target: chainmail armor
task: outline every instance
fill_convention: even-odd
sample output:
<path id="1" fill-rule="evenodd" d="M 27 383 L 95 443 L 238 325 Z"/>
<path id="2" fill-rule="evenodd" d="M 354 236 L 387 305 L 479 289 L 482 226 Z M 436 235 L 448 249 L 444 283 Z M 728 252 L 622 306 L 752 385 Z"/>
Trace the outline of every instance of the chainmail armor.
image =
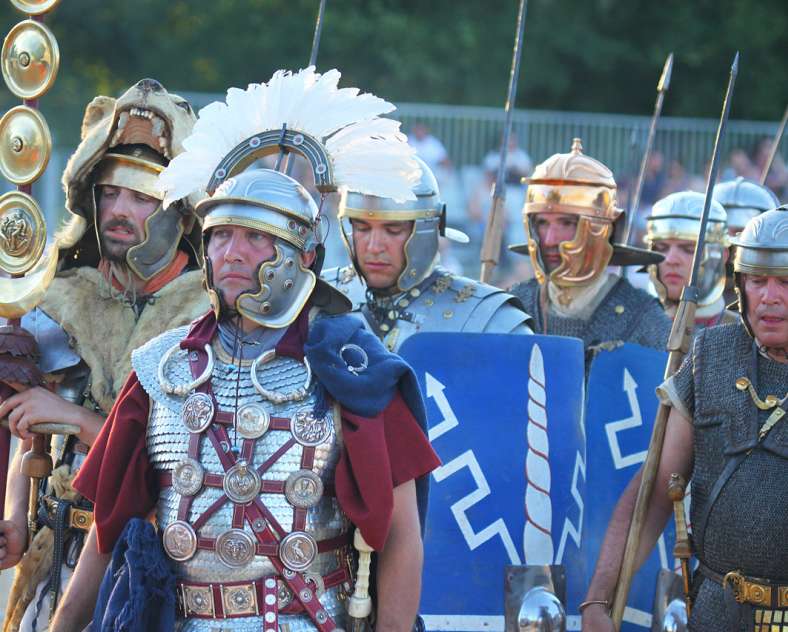
<path id="1" fill-rule="evenodd" d="M 752 375 L 753 343 L 742 324 L 736 323 L 703 330 L 695 339 L 692 354 L 670 380 L 675 391 L 693 416 L 694 436 L 694 467 L 692 475 L 691 523 L 698 524 L 713 487 L 730 456 L 752 450 L 729 479 L 710 511 L 703 542 L 703 551 L 696 551 L 707 566 L 721 574 L 737 569 L 745 575 L 788 583 L 788 548 L 784 544 L 785 520 L 788 514 L 788 428 L 785 419 L 777 423 L 762 442 L 758 443 L 758 430 L 772 412 L 757 409 L 748 392 L 737 390 L 735 383 L 739 377 L 749 377 L 763 401 L 768 394 L 783 398 L 788 388 L 788 366 L 758 355 L 757 375 Z M 692 613 L 691 629 L 704 631 L 737 629 L 725 620 L 722 587 L 706 579 L 702 585 Z"/>
<path id="2" fill-rule="evenodd" d="M 164 333 L 134 353 L 132 361 L 139 380 L 152 402 L 147 434 L 147 449 L 151 464 L 158 471 L 170 471 L 187 455 L 189 438 L 180 416 L 183 399 L 162 393 L 157 376 L 158 363 L 165 351 L 185 338 L 188 326 Z M 211 381 L 212 389 L 220 410 L 231 411 L 249 402 L 262 403 L 274 417 L 291 417 L 301 408 L 314 407 L 316 390 L 314 380 L 307 399 L 276 405 L 263 399 L 254 388 L 250 376 L 250 362 L 244 362 L 239 373 L 237 365 L 224 362 L 217 351 L 215 343 L 215 365 Z M 232 568 L 222 563 L 213 550 L 199 550 L 187 562 L 173 562 L 180 579 L 197 582 L 227 582 L 251 580 L 276 573 L 268 557 L 257 555 L 252 562 L 242 568 Z M 305 531 L 310 533 L 319 541 L 347 532 L 350 525 L 334 496 L 324 495 L 318 503 L 307 511 Z M 304 383 L 306 371 L 302 363 L 286 357 L 278 357 L 258 367 L 258 379 L 265 388 L 289 393 Z M 313 471 L 318 474 L 326 487 L 331 487 L 339 454 L 338 420 L 329 411 L 328 416 L 335 428 L 328 440 L 316 448 Z M 219 621 L 191 618 L 184 621 L 179 630 L 191 632 L 215 630 L 219 624 L 222 630 L 258 632 L 263 628 L 262 617 L 242 617 Z M 262 476 L 263 480 L 285 481 L 289 474 L 301 469 L 302 446 L 296 442 Z M 259 466 L 291 437 L 291 432 L 270 429 L 256 441 L 252 463 Z M 258 496 L 287 533 L 293 530 L 293 508 L 284 495 L 263 493 Z M 157 517 L 160 530 L 176 520 L 181 496 L 170 486 L 161 490 L 157 508 Z M 199 530 L 198 537 L 215 538 L 231 527 L 233 504 L 228 501 Z M 320 600 L 326 610 L 338 625 L 343 626 L 345 614 L 345 593 L 341 586 L 326 589 Z M 173 353 L 165 371 L 165 377 L 174 384 L 192 381 L 186 350 Z M 222 495 L 222 489 L 203 487 L 193 501 L 187 520 L 192 523 Z M 324 575 L 336 569 L 343 562 L 346 548 L 318 554 L 308 571 Z M 224 470 L 209 439 L 203 434 L 200 446 L 200 461 L 206 473 L 224 474 Z M 296 615 L 279 615 L 279 626 L 287 625 L 292 632 L 315 629 L 308 615 L 303 613 Z M 233 428 L 228 428 L 230 442 L 235 443 Z M 249 525 L 245 523 L 243 529 L 255 537 Z"/>
<path id="3" fill-rule="evenodd" d="M 540 303 L 540 284 L 534 279 L 513 286 L 510 291 L 521 300 L 527 312 L 532 315 L 536 323 L 535 331 L 539 333 L 580 338 L 586 349 L 606 342 L 617 341 L 633 343 L 664 351 L 672 324 L 656 298 L 633 286 L 623 277 L 615 284 L 595 310 L 590 320 L 560 316 L 553 312 L 549 313 L 546 330 Z M 587 367 L 592 358 L 587 354 Z"/>

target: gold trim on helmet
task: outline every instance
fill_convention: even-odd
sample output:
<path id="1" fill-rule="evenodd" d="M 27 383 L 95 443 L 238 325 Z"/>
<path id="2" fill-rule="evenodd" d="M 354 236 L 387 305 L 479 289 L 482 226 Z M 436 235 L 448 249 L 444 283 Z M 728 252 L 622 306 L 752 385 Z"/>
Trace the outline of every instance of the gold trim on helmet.
<path id="1" fill-rule="evenodd" d="M 304 250 L 306 243 L 306 239 L 297 237 L 290 231 L 286 230 L 267 222 L 246 217 L 229 215 L 220 215 L 216 216 L 209 214 L 204 220 L 202 228 L 203 233 L 218 226 L 239 226 L 260 231 L 282 239 L 290 243 L 301 250 Z"/>
<path id="2" fill-rule="evenodd" d="M 346 217 L 352 219 L 367 219 L 387 221 L 413 221 L 419 219 L 426 219 L 440 216 L 442 210 L 438 209 L 422 209 L 404 210 L 370 209 L 343 207 L 338 215 L 339 218 Z"/>
<path id="3" fill-rule="evenodd" d="M 581 286 L 590 283 L 605 270 L 613 254 L 612 238 L 613 224 L 623 212 L 616 205 L 616 184 L 610 169 L 596 159 L 583 154 L 581 140 L 575 137 L 570 153 L 553 155 L 537 166 L 532 177 L 523 180 L 528 184 L 522 215 L 528 242 L 529 252 L 537 280 L 543 285 L 548 279 L 559 287 Z M 574 238 L 558 245 L 562 263 L 548 274 L 542 262 L 537 228 L 532 223 L 532 216 L 539 214 L 563 214 L 576 216 L 578 220 Z"/>
<path id="4" fill-rule="evenodd" d="M 227 203 L 236 203 L 247 204 L 271 210 L 285 215 L 299 221 L 302 225 L 307 225 L 304 216 L 295 211 L 286 207 L 269 202 L 249 197 L 239 196 L 233 196 L 225 197 L 216 196 L 202 199 L 195 207 L 195 212 L 200 216 L 209 214 L 211 208 Z"/>
<path id="5" fill-rule="evenodd" d="M 159 201 L 163 200 L 163 196 L 157 187 L 157 181 L 160 173 L 164 170 L 164 166 L 136 156 L 113 153 L 107 153 L 96 168 L 97 174 L 94 185 L 101 186 L 106 185 L 126 188 L 142 193 Z"/>

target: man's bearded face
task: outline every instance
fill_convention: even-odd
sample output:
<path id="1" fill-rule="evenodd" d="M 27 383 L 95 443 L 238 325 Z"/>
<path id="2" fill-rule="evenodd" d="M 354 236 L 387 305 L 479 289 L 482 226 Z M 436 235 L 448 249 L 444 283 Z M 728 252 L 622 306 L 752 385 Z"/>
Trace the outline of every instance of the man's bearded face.
<path id="1" fill-rule="evenodd" d="M 117 186 L 103 185 L 98 190 L 98 217 L 100 241 L 102 256 L 112 262 L 125 263 L 128 249 L 141 243 L 145 237 L 145 220 L 156 211 L 160 204 L 159 200 L 134 190 Z"/>

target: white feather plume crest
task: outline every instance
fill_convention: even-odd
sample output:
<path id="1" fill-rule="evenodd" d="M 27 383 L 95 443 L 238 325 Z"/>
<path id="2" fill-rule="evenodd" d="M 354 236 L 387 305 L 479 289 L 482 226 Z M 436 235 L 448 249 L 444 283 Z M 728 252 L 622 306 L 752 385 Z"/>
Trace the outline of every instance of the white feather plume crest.
<path id="1" fill-rule="evenodd" d="M 158 184 L 164 196 L 164 205 L 193 194 L 203 195 L 213 172 L 226 155 L 248 137 L 270 130 L 280 130 L 285 123 L 288 129 L 311 135 L 322 142 L 331 159 L 337 185 L 361 193 L 403 201 L 416 199 L 411 189 L 421 178 L 420 168 L 415 159 L 415 150 L 408 145 L 406 136 L 399 131 L 400 122 L 379 116 L 395 109 L 394 105 L 369 93 L 359 94 L 358 88 L 337 88 L 341 73 L 334 69 L 319 75 L 312 66 L 294 73 L 284 70 L 277 71 L 267 83 L 250 84 L 246 90 L 229 88 L 225 102 L 214 102 L 201 109 L 192 133 L 183 143 L 184 151 L 172 160 L 160 176 Z"/>

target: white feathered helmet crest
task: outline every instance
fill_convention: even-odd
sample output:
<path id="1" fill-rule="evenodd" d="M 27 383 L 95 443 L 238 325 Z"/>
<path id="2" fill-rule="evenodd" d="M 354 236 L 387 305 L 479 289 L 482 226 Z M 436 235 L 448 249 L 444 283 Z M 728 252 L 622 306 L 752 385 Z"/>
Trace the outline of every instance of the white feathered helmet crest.
<path id="1" fill-rule="evenodd" d="M 322 294 L 345 305 L 346 300 L 316 279 L 322 262 L 321 225 L 317 204 L 304 205 L 303 186 L 288 176 L 265 169 L 254 170 L 272 187 L 253 185 L 253 170 L 236 178 L 257 160 L 268 155 L 297 153 L 310 164 L 315 187 L 322 195 L 345 187 L 361 193 L 403 201 L 415 199 L 412 189 L 422 173 L 398 121 L 380 117 L 396 109 L 391 103 L 356 88 L 338 88 L 340 73 L 335 69 L 319 75 L 312 66 L 297 72 L 278 70 L 267 83 L 252 84 L 245 90 L 229 88 L 225 102 L 214 102 L 201 110 L 192 134 L 183 142 L 184 152 L 171 161 L 158 180 L 166 203 L 198 192 L 207 196 L 195 209 L 204 220 L 203 233 L 220 224 L 236 224 L 265 229 L 276 237 L 276 256 L 259 267 L 258 276 L 259 286 L 239 296 L 234 307 L 239 313 L 268 327 L 283 327 L 293 321 L 316 286 Z M 308 269 L 293 265 L 293 255 L 318 247 L 317 264 Z M 206 283 L 218 317 L 221 303 L 211 281 L 210 261 L 206 258 Z M 241 183 L 246 194 L 240 195 L 238 188 Z"/>

